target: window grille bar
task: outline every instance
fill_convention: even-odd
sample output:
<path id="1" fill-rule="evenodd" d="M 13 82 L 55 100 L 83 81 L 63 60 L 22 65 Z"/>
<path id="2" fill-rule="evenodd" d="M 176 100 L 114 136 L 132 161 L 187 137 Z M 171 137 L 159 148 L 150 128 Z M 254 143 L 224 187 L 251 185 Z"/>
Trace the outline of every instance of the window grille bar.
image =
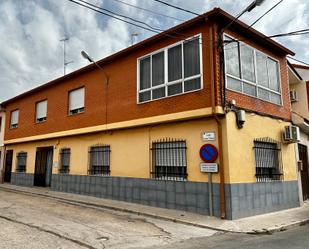
<path id="1" fill-rule="evenodd" d="M 71 149 L 69 148 L 62 148 L 60 152 L 60 162 L 59 173 L 65 174 L 69 174 L 70 170 L 70 161 Z"/>
<path id="2" fill-rule="evenodd" d="M 111 150 L 109 145 L 105 145 L 101 146 L 95 146 L 91 147 L 89 151 L 90 159 L 90 164 L 88 172 L 89 175 L 110 175 L 110 154 Z"/>
<path id="3" fill-rule="evenodd" d="M 27 154 L 26 152 L 19 152 L 16 157 L 17 157 L 17 162 L 16 169 L 15 171 L 20 173 L 25 172 L 26 172 L 26 168 Z"/>
<path id="4" fill-rule="evenodd" d="M 152 157 L 152 166 L 151 177 L 155 179 L 163 180 L 184 181 L 187 179 L 186 156 L 186 149 L 187 149 L 185 140 L 179 140 L 166 138 L 152 143 L 151 153 Z"/>
<path id="5" fill-rule="evenodd" d="M 256 163 L 256 172 L 255 177 L 256 175 L 257 182 L 264 182 L 279 181 L 283 179 L 282 167 L 281 154 L 281 150 L 280 143 L 277 142 L 268 138 L 263 138 L 265 139 L 260 139 L 254 140 L 254 147 L 253 147 L 255 155 Z"/>

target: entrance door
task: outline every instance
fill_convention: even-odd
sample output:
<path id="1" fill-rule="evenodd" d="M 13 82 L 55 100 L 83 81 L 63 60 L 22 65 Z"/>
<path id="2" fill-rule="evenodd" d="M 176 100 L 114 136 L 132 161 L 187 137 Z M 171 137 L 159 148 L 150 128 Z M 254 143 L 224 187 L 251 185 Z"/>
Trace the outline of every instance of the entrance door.
<path id="1" fill-rule="evenodd" d="M 46 147 L 42 148 L 37 148 L 35 166 L 34 185 L 37 186 L 49 187 L 51 183 L 52 172 L 53 154 L 53 147 Z"/>
<path id="2" fill-rule="evenodd" d="M 301 179 L 302 185 L 303 199 L 305 200 L 309 199 L 309 179 L 308 160 L 308 151 L 307 146 L 306 146 L 299 144 L 298 143 L 299 158 L 302 162 Z"/>
<path id="3" fill-rule="evenodd" d="M 7 152 L 6 150 L 5 163 L 4 180 L 4 182 L 10 182 L 11 180 L 12 163 L 13 157 L 13 150 L 8 150 Z"/>

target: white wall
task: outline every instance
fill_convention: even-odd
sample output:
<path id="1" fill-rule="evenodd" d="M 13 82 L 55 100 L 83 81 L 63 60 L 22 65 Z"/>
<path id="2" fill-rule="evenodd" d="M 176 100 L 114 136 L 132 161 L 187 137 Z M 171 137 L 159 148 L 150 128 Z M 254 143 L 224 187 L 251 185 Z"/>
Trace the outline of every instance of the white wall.
<path id="1" fill-rule="evenodd" d="M 0 126 L 1 127 L 0 132 L 0 173 L 1 171 L 0 177 L 1 178 L 2 174 L 2 168 L 4 164 L 4 144 L 3 146 L 4 136 L 5 120 L 5 112 L 4 112 L 0 110 L 1 123 Z M 1 183 L 1 179 L 0 179 L 0 180 Z"/>
<path id="2" fill-rule="evenodd" d="M 297 71 L 304 81 L 309 81 L 309 69 L 295 68 L 296 72 Z"/>
<path id="3" fill-rule="evenodd" d="M 2 123 L 0 125 L 1 129 L 0 130 L 0 146 L 3 146 L 4 136 L 5 120 L 5 112 L 4 112 L 0 110 L 0 117 L 2 121 L 1 121 Z"/>

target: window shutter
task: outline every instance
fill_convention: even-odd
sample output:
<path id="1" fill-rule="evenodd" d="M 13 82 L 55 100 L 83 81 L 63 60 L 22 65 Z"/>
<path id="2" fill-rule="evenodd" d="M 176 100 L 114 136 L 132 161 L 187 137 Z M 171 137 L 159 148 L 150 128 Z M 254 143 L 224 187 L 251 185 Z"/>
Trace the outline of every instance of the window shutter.
<path id="1" fill-rule="evenodd" d="M 74 90 L 70 92 L 69 97 L 69 103 L 70 111 L 72 110 L 81 109 L 79 108 L 84 108 L 84 88 L 79 88 L 81 89 Z"/>
<path id="2" fill-rule="evenodd" d="M 13 125 L 18 124 L 19 114 L 19 110 L 16 110 L 12 112 L 11 115 L 11 125 Z"/>
<path id="3" fill-rule="evenodd" d="M 45 118 L 47 115 L 47 100 L 43 101 L 42 101 L 38 103 L 37 102 L 36 109 L 36 118 L 38 119 Z"/>

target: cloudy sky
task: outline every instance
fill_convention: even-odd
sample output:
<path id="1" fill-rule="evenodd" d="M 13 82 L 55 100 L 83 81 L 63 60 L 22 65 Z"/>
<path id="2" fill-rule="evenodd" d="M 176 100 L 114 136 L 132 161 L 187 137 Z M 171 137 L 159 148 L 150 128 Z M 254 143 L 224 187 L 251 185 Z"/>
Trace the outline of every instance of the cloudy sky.
<path id="1" fill-rule="evenodd" d="M 59 41 L 65 37 L 70 37 L 66 44 L 67 50 L 67 61 L 74 61 L 67 66 L 67 72 L 71 72 L 88 64 L 80 55 L 80 51 L 85 50 L 96 60 L 104 57 L 131 45 L 131 33 L 138 33 L 137 42 L 155 34 L 154 33 L 138 28 L 79 6 L 67 0 L 0 0 L 0 102 L 5 100 L 15 95 L 63 75 L 63 44 Z M 195 16 L 163 5 L 153 0 L 86 0 L 91 3 L 113 11 L 145 22 L 155 27 L 164 30 Z M 309 0 L 285 0 L 253 27 L 268 35 L 309 28 Z M 165 1 L 199 13 L 206 12 L 217 6 L 222 8 L 235 16 L 253 0 L 167 0 Z M 309 62 L 309 35 L 287 37 L 278 39 L 279 42 L 296 52 L 296 58 Z M 255 8 L 252 12 L 244 14 L 240 20 L 250 24 L 280 0 L 265 0 L 262 6 Z M 123 3 L 136 6 L 169 16 L 163 16 L 132 7 Z"/>

